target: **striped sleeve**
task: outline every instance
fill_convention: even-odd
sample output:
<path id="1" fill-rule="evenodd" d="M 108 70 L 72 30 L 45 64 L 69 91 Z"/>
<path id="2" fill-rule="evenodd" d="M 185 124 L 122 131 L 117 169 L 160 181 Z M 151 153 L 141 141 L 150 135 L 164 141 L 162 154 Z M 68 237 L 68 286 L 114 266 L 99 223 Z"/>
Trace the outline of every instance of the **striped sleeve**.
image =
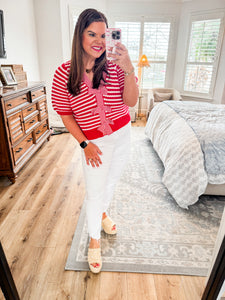
<path id="1" fill-rule="evenodd" d="M 54 110 L 60 115 L 71 115 L 73 114 L 70 103 L 68 95 L 67 86 L 68 76 L 68 72 L 65 64 L 62 64 L 55 72 L 53 79 L 51 95 L 52 105 Z"/>
<path id="2" fill-rule="evenodd" d="M 116 64 L 117 74 L 118 78 L 120 87 L 121 94 L 123 93 L 124 87 L 124 76 L 125 78 L 124 71 L 117 65 Z"/>

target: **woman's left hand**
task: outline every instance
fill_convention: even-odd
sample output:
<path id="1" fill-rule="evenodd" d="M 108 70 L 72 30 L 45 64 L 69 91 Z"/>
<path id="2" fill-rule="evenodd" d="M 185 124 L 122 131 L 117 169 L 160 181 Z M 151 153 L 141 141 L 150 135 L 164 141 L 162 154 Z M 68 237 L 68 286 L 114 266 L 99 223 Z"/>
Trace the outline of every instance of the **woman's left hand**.
<path id="1" fill-rule="evenodd" d="M 118 42 L 116 45 L 116 53 L 114 54 L 109 53 L 109 57 L 113 58 L 112 62 L 114 62 L 118 65 L 119 65 L 122 70 L 126 73 L 128 73 L 132 71 L 133 70 L 133 66 L 131 61 L 129 55 L 127 48 L 122 44 Z"/>

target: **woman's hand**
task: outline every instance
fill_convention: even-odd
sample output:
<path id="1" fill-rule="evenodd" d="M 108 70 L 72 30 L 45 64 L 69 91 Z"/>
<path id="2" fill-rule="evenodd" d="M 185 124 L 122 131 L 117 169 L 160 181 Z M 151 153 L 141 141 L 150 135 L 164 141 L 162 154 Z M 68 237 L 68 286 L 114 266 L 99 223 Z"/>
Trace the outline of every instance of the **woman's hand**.
<path id="1" fill-rule="evenodd" d="M 111 61 L 114 62 L 125 72 L 124 82 L 124 86 L 123 95 L 122 94 L 124 104 L 125 104 L 131 107 L 135 106 L 137 102 L 138 98 L 138 88 L 134 72 L 134 68 L 131 61 L 129 56 L 128 51 L 124 45 L 120 43 L 116 44 L 115 54 L 113 54 L 109 53 L 108 56 L 114 59 Z"/>
<path id="2" fill-rule="evenodd" d="M 86 159 L 86 161 L 87 165 L 91 164 L 93 168 L 94 167 L 97 166 L 98 168 L 101 163 L 102 165 L 102 163 L 101 159 L 99 155 L 103 154 L 102 153 L 100 149 L 99 149 L 97 145 L 96 145 L 91 142 L 90 141 L 86 147 L 85 147 L 84 151 Z"/>
<path id="3" fill-rule="evenodd" d="M 132 72 L 133 68 L 132 62 L 131 62 L 128 51 L 124 45 L 118 42 L 116 45 L 116 52 L 115 54 L 109 53 L 108 56 L 114 59 L 112 61 L 119 65 L 122 70 L 126 73 L 128 73 Z"/>
<path id="4" fill-rule="evenodd" d="M 87 138 L 83 133 L 72 115 L 61 115 L 62 120 L 65 126 L 68 130 L 74 137 L 77 140 L 79 144 L 83 141 L 87 140 Z M 99 167 L 99 164 L 102 164 L 102 162 L 99 155 L 103 154 L 102 153 L 100 149 L 94 143 L 90 142 L 89 142 L 87 146 L 84 148 L 84 152 L 86 160 L 87 165 L 89 165 L 91 162 L 92 167 L 96 167 L 95 166 Z"/>

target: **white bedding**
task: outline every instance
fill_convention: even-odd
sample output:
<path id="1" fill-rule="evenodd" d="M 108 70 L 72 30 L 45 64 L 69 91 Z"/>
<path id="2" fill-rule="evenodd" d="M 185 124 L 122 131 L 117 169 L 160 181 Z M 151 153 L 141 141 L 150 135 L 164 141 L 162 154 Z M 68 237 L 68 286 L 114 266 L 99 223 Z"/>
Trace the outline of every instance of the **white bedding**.
<path id="1" fill-rule="evenodd" d="M 204 158 L 202 153 L 200 144 L 193 131 L 183 118 L 180 117 L 174 110 L 164 103 L 159 103 L 151 112 L 146 127 L 145 132 L 152 142 L 154 148 L 158 154 L 164 165 L 165 169 L 162 180 L 168 190 L 180 207 L 185 208 L 197 202 L 200 195 L 201 195 L 205 192 L 208 182 L 208 178 L 204 166 Z"/>

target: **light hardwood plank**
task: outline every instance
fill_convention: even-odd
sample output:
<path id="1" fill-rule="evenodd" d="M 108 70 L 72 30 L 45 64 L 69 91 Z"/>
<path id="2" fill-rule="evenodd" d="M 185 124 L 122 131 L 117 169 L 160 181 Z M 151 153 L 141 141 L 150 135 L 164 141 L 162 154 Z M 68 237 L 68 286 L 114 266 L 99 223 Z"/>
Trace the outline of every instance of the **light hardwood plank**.
<path id="1" fill-rule="evenodd" d="M 55 299 L 90 300 L 141 300 L 171 299 L 180 300 L 198 300 L 203 291 L 205 283 L 205 277 L 129 273 L 105 272 L 95 275 L 90 272 L 77 272 L 64 270 L 85 194 L 81 160 L 80 148 L 69 133 L 52 136 L 49 142 L 45 143 L 24 168 L 20 172 L 15 184 L 11 184 L 7 178 L 0 177 L 0 236 L 17 288 L 22 300 L 51 300 Z M 0 291 L 0 300 L 4 299 Z M 143 127 L 142 121 L 138 124 Z"/>
<path id="2" fill-rule="evenodd" d="M 198 300 L 200 299 L 202 294 L 203 294 L 204 288 L 206 284 L 206 277 L 188 276 L 181 276 L 182 286 L 185 294 L 188 295 L 192 295 L 192 299 L 194 300 Z"/>
<path id="3" fill-rule="evenodd" d="M 152 300 L 157 300 L 155 286 L 154 282 L 154 278 L 152 274 L 144 274 L 132 273 L 128 273 L 127 276 L 127 281 L 128 299 L 138 300 L 141 299 Z"/>
<path id="4" fill-rule="evenodd" d="M 127 275 L 126 273 L 108 272 L 102 272 L 100 278 L 100 294 L 99 298 L 102 300 L 119 299 L 123 300 L 127 300 L 132 299 L 128 297 L 127 282 Z"/>

